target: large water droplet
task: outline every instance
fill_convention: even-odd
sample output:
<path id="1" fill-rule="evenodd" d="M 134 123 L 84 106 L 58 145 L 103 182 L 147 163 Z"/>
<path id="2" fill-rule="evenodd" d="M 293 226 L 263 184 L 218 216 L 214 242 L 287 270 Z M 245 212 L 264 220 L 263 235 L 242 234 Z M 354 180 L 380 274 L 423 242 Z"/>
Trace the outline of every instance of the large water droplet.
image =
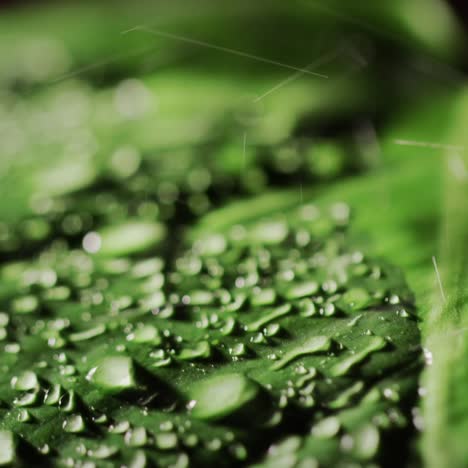
<path id="1" fill-rule="evenodd" d="M 244 375 L 235 373 L 233 374 L 217 375 L 194 383 L 189 393 L 189 399 L 191 400 L 192 416 L 198 419 L 211 420 L 217 420 L 237 412 L 255 399 L 259 395 L 260 389 L 258 384 Z"/>
<path id="2" fill-rule="evenodd" d="M 134 369 L 132 359 L 126 356 L 107 356 L 100 360 L 96 366 L 91 369 L 87 375 L 87 380 L 108 391 L 113 392 L 118 392 L 135 386 Z"/>

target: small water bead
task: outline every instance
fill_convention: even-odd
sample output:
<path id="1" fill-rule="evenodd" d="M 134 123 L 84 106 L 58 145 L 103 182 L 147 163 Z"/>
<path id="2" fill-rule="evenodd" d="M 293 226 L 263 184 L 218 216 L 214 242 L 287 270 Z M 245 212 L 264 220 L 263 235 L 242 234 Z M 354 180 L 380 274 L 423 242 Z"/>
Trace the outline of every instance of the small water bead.
<path id="1" fill-rule="evenodd" d="M 140 325 L 131 333 L 127 337 L 127 341 L 132 341 L 136 343 L 148 343 L 157 346 L 162 343 L 162 339 L 157 328 L 151 325 Z"/>
<path id="2" fill-rule="evenodd" d="M 0 327 L 6 327 L 9 323 L 9 315 L 5 312 L 0 312 Z"/>
<path id="3" fill-rule="evenodd" d="M 328 337 L 324 336 L 315 336 L 310 338 L 309 338 L 297 346 L 285 353 L 281 360 L 275 363 L 271 368 L 273 370 L 277 370 L 281 369 L 297 358 L 302 356 L 306 356 L 310 354 L 314 354 L 320 352 L 328 351 L 331 345 L 331 341 Z"/>
<path id="4" fill-rule="evenodd" d="M 16 418 L 18 422 L 22 422 L 22 423 L 31 421 L 32 419 L 30 412 L 26 409 L 23 408 L 19 409 L 17 414 L 17 418 Z"/>
<path id="5" fill-rule="evenodd" d="M 155 273 L 147 278 L 140 284 L 140 288 L 141 292 L 148 294 L 153 291 L 161 289 L 164 285 L 165 281 L 165 276 L 161 273 Z"/>
<path id="6" fill-rule="evenodd" d="M 50 453 L 50 446 L 47 444 L 45 444 L 38 448 L 39 452 L 43 455 L 46 455 Z"/>
<path id="7" fill-rule="evenodd" d="M 330 416 L 322 420 L 313 426 L 311 433 L 314 437 L 328 439 L 332 438 L 337 435 L 341 428 L 341 424 L 338 418 L 334 416 Z"/>
<path id="8" fill-rule="evenodd" d="M 370 295 L 365 289 L 361 288 L 352 288 L 345 292 L 342 296 L 342 300 L 349 308 L 351 312 L 362 310 L 366 308 L 374 302 Z"/>
<path id="9" fill-rule="evenodd" d="M 178 356 L 179 359 L 185 360 L 208 359 L 211 355 L 211 348 L 210 344 L 206 341 L 200 341 L 193 347 L 186 347 L 181 350 Z"/>
<path id="10" fill-rule="evenodd" d="M 6 353 L 11 354 L 18 354 L 21 350 L 21 345 L 20 347 L 19 343 L 7 343 L 3 349 L 4 349 Z"/>
<path id="11" fill-rule="evenodd" d="M 215 438 L 210 440 L 205 444 L 205 445 L 208 450 L 213 451 L 217 451 L 221 449 L 222 447 L 222 443 L 221 439 L 217 438 Z"/>
<path id="12" fill-rule="evenodd" d="M 174 424 L 172 421 L 168 420 L 161 423 L 160 422 L 159 428 L 161 431 L 166 432 L 172 431 L 174 428 Z"/>
<path id="13" fill-rule="evenodd" d="M 387 388 L 384 388 L 382 393 L 386 399 L 394 402 L 398 402 L 400 398 L 399 394 L 397 389 L 389 387 L 385 387 Z"/>
<path id="14" fill-rule="evenodd" d="M 147 462 L 147 458 L 145 452 L 142 450 L 136 450 L 134 454 L 127 465 L 128 467 L 129 468 L 145 468 L 148 466 Z"/>
<path id="15" fill-rule="evenodd" d="M 195 243 L 194 249 L 199 255 L 207 257 L 208 256 L 216 256 L 222 254 L 226 250 L 227 244 L 226 240 L 224 236 L 220 234 L 213 234 L 203 238 Z"/>
<path id="16" fill-rule="evenodd" d="M 13 377 L 10 382 L 11 386 L 14 390 L 21 391 L 27 391 L 39 388 L 39 382 L 36 374 L 32 371 L 25 371 Z"/>
<path id="17" fill-rule="evenodd" d="M 241 310 L 245 303 L 247 299 L 247 295 L 244 293 L 238 292 L 233 294 L 233 301 L 228 304 L 224 306 L 224 310 L 228 312 L 235 312 Z"/>
<path id="18" fill-rule="evenodd" d="M 49 405 L 55 405 L 59 403 L 59 400 L 61 396 L 61 387 L 59 384 L 55 384 L 50 387 L 50 388 L 46 390 L 44 397 L 44 404 Z"/>
<path id="19" fill-rule="evenodd" d="M 308 370 L 307 369 L 303 364 L 299 364 L 294 370 L 296 374 L 301 375 L 307 374 Z"/>
<path id="20" fill-rule="evenodd" d="M 215 292 L 214 290 L 214 295 L 216 299 L 220 302 L 220 304 L 224 306 L 231 303 L 233 298 L 230 291 L 224 288 L 216 288 Z"/>
<path id="21" fill-rule="evenodd" d="M 117 434 L 122 434 L 128 431 L 130 427 L 130 425 L 129 421 L 124 420 L 110 426 L 109 426 L 108 430 L 110 433 Z"/>
<path id="22" fill-rule="evenodd" d="M 349 221 L 350 216 L 351 212 L 350 207 L 346 203 L 340 202 L 341 203 L 336 203 L 332 206 L 330 211 L 333 218 L 338 225 L 346 225 Z"/>
<path id="23" fill-rule="evenodd" d="M 39 302 L 36 296 L 31 295 L 27 295 L 22 297 L 19 297 L 13 300 L 12 304 L 12 308 L 14 312 L 21 314 L 29 314 L 35 312 L 39 307 Z"/>
<path id="24" fill-rule="evenodd" d="M 259 332 L 254 334 L 250 337 L 250 342 L 256 344 L 268 344 L 268 341 L 263 333 Z"/>
<path id="25" fill-rule="evenodd" d="M 97 446 L 97 447 L 87 451 L 87 455 L 92 458 L 94 458 L 100 460 L 104 460 L 110 458 L 114 456 L 119 452 L 119 448 L 115 446 L 103 444 Z"/>
<path id="26" fill-rule="evenodd" d="M 69 391 L 61 396 L 59 400 L 59 406 L 62 411 L 66 413 L 70 413 L 74 411 L 75 410 L 77 405 L 76 396 L 74 390 L 69 390 Z"/>
<path id="27" fill-rule="evenodd" d="M 193 306 L 198 306 L 209 305 L 213 303 L 215 298 L 211 292 L 202 290 L 194 290 L 187 295 L 183 297 L 188 297 L 188 302 L 182 302 L 191 304 Z"/>
<path id="28" fill-rule="evenodd" d="M 104 334 L 106 330 L 106 326 L 104 324 L 100 324 L 94 327 L 83 331 L 70 334 L 68 338 L 71 342 L 79 342 L 88 340 Z"/>
<path id="29" fill-rule="evenodd" d="M 399 315 L 401 317 L 406 318 L 410 317 L 410 315 L 406 309 L 402 308 L 396 311 L 397 315 Z"/>
<path id="30" fill-rule="evenodd" d="M 286 303 L 268 312 L 265 312 L 262 317 L 246 325 L 246 330 L 250 332 L 258 331 L 264 326 L 273 321 L 290 313 L 292 309 L 291 304 Z"/>
<path id="31" fill-rule="evenodd" d="M 330 402 L 327 406 L 332 409 L 340 409 L 350 404 L 355 397 L 361 393 L 364 388 L 364 382 L 358 381 L 352 385 L 347 389 L 340 393 L 334 400 Z"/>
<path id="32" fill-rule="evenodd" d="M 155 292 L 151 294 L 143 299 L 140 300 L 140 302 L 141 306 L 147 309 L 152 310 L 157 310 L 163 307 L 166 303 L 166 299 L 165 295 L 163 291 L 155 291 Z"/>
<path id="33" fill-rule="evenodd" d="M 51 330 L 50 330 L 43 333 L 42 337 L 46 339 L 47 341 L 48 346 L 53 349 L 59 349 L 64 348 L 67 343 L 66 343 L 65 339 L 61 336 L 59 332 Z"/>
<path id="34" fill-rule="evenodd" d="M 100 425 L 107 423 L 108 419 L 106 414 L 102 413 L 103 414 L 97 414 L 92 417 L 93 422 Z"/>
<path id="35" fill-rule="evenodd" d="M 11 431 L 2 429 L 0 432 L 0 466 L 8 465 L 15 463 L 16 459 L 16 443 L 14 434 Z"/>
<path id="36" fill-rule="evenodd" d="M 317 375 L 317 370 L 313 367 L 312 367 L 307 370 L 307 373 L 298 378 L 296 382 L 296 387 L 300 389 L 304 387 L 310 380 L 314 379 Z"/>
<path id="37" fill-rule="evenodd" d="M 358 350 L 353 354 L 347 357 L 341 358 L 339 362 L 335 363 L 329 370 L 330 375 L 336 377 L 344 375 L 350 370 L 353 366 L 362 361 L 373 352 L 380 350 L 386 346 L 386 342 L 385 339 L 379 336 L 371 336 L 362 346 L 362 348 Z"/>
<path id="38" fill-rule="evenodd" d="M 424 417 L 420 408 L 416 407 L 412 409 L 412 417 L 413 417 L 412 421 L 414 426 L 417 430 L 421 432 L 425 430 L 425 421 Z"/>
<path id="39" fill-rule="evenodd" d="M 158 257 L 143 260 L 135 263 L 131 270 L 132 275 L 137 278 L 145 278 L 161 272 L 164 266 L 164 261 Z"/>
<path id="40" fill-rule="evenodd" d="M 89 253 L 98 253 L 103 256 L 114 257 L 124 256 L 142 252 L 160 243 L 164 238 L 166 234 L 166 228 L 161 224 L 142 221 L 126 221 L 126 222 L 106 227 L 102 229 L 96 234 L 100 239 L 100 245 L 96 252 Z"/>
<path id="41" fill-rule="evenodd" d="M 246 460 L 248 456 L 248 453 L 246 448 L 243 444 L 239 443 L 238 443 L 231 445 L 229 448 L 230 453 L 232 453 L 233 457 L 241 462 Z"/>
<path id="42" fill-rule="evenodd" d="M 7 338 L 8 334 L 6 329 L 4 328 L 0 328 L 0 341 L 4 341 Z"/>
<path id="43" fill-rule="evenodd" d="M 229 350 L 230 355 L 234 357 L 235 358 L 244 357 L 248 356 L 249 353 L 247 348 L 244 343 L 237 343 L 231 348 Z"/>
<path id="44" fill-rule="evenodd" d="M 362 460 L 368 460 L 373 458 L 376 454 L 378 450 L 380 441 L 380 435 L 378 430 L 373 424 L 367 424 L 353 433 L 353 438 L 354 442 L 353 453 L 356 457 Z"/>
<path id="45" fill-rule="evenodd" d="M 147 432 L 144 427 L 137 427 L 131 429 L 125 433 L 124 439 L 126 444 L 131 447 L 140 447 L 145 445 L 148 441 Z"/>
<path id="46" fill-rule="evenodd" d="M 141 161 L 141 157 L 137 149 L 133 147 L 128 145 L 117 148 L 111 157 L 110 161 L 110 165 L 109 169 L 112 171 L 113 175 L 119 178 L 127 178 L 134 174 L 138 169 L 140 165 Z"/>
<path id="47" fill-rule="evenodd" d="M 47 301 L 65 301 L 70 298 L 71 294 L 70 288 L 66 286 L 56 286 L 47 290 L 42 293 L 42 298 Z"/>
<path id="48" fill-rule="evenodd" d="M 401 301 L 400 297 L 397 295 L 396 294 L 392 294 L 389 298 L 388 301 L 390 304 L 395 305 L 399 304 Z"/>
<path id="49" fill-rule="evenodd" d="M 13 400 L 13 404 L 18 407 L 23 407 L 32 406 L 36 404 L 38 397 L 38 393 L 36 392 L 31 392 L 29 393 L 25 393 L 18 397 Z"/>
<path id="50" fill-rule="evenodd" d="M 313 281 L 306 281 L 304 282 L 295 284 L 290 286 L 285 293 L 285 297 L 290 300 L 298 299 L 310 296 L 312 296 L 318 292 L 319 286 L 317 282 Z"/>
<path id="51" fill-rule="evenodd" d="M 265 222 L 259 223 L 252 228 L 248 234 L 248 236 L 251 242 L 269 245 L 279 244 L 285 240 L 288 234 L 289 230 L 287 224 L 281 221 L 269 221 Z"/>
<path id="52" fill-rule="evenodd" d="M 277 323 L 269 323 L 266 328 L 263 329 L 263 334 L 267 337 L 272 337 L 278 335 L 281 331 L 281 326 Z"/>
<path id="53" fill-rule="evenodd" d="M 330 317 L 336 314 L 336 308 L 334 304 L 328 302 L 322 307 L 321 307 L 319 311 L 320 315 L 322 315 L 326 317 Z"/>
<path id="54" fill-rule="evenodd" d="M 433 355 L 431 351 L 427 348 L 423 348 L 423 353 L 424 359 L 426 366 L 431 366 L 433 363 Z"/>
<path id="55" fill-rule="evenodd" d="M 83 238 L 82 243 L 83 249 L 88 253 L 93 254 L 98 253 L 101 248 L 102 242 L 101 236 L 96 232 L 88 232 Z"/>
<path id="56" fill-rule="evenodd" d="M 317 314 L 317 309 L 315 303 L 310 299 L 302 299 L 297 305 L 300 315 L 304 317 L 309 317 L 313 316 Z"/>
<path id="57" fill-rule="evenodd" d="M 70 416 L 64 421 L 64 422 L 62 426 L 65 432 L 74 433 L 84 432 L 85 428 L 85 424 L 83 419 L 81 415 L 75 414 Z"/>
<path id="58" fill-rule="evenodd" d="M 229 335 L 233 334 L 236 328 L 236 323 L 237 325 L 236 319 L 232 317 L 228 317 L 225 321 L 223 325 L 220 329 L 221 334 L 225 336 L 229 336 Z"/>
<path id="59" fill-rule="evenodd" d="M 71 376 L 75 374 L 76 372 L 76 368 L 72 365 L 67 365 L 65 366 L 60 366 L 59 371 L 60 369 L 60 374 L 64 376 Z"/>
<path id="60" fill-rule="evenodd" d="M 163 450 L 172 450 L 178 447 L 178 437 L 176 433 L 170 432 L 162 432 L 164 433 L 159 433 L 155 435 L 155 444 L 158 449 Z"/>
<path id="61" fill-rule="evenodd" d="M 338 285 L 336 281 L 329 279 L 331 280 L 326 280 L 326 281 L 322 283 L 321 287 L 323 291 L 330 295 L 332 295 L 336 293 L 338 289 Z"/>
<path id="62" fill-rule="evenodd" d="M 352 318 L 347 324 L 348 327 L 354 327 L 360 321 L 363 316 L 364 315 L 360 314 Z"/>
<path id="63" fill-rule="evenodd" d="M 275 303 L 276 299 L 276 293 L 274 289 L 270 288 L 260 289 L 261 288 L 256 288 L 252 291 L 252 295 L 250 299 L 251 304 L 256 307 L 261 306 L 271 305 Z"/>

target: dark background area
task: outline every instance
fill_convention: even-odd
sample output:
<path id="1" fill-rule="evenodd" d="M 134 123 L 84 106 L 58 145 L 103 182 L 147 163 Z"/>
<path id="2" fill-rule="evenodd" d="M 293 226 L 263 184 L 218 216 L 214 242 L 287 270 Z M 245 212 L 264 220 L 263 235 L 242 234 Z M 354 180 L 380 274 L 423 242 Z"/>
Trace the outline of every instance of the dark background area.
<path id="1" fill-rule="evenodd" d="M 454 8 L 458 14 L 462 19 L 465 25 L 468 26 L 468 0 L 447 0 Z M 14 5 L 37 4 L 37 1 L 27 0 L 0 0 L 0 7 L 14 6 Z M 368 1 L 374 1 L 370 0 Z"/>
<path id="2" fill-rule="evenodd" d="M 468 30 L 468 0 L 447 0 L 448 3 L 451 4 L 454 9 L 463 23 L 466 29 Z M 27 4 L 36 5 L 38 1 L 27 0 L 0 0 L 0 9 L 3 7 L 10 7 L 20 5 L 29 5 Z M 367 0 L 370 1 L 374 0 Z"/>

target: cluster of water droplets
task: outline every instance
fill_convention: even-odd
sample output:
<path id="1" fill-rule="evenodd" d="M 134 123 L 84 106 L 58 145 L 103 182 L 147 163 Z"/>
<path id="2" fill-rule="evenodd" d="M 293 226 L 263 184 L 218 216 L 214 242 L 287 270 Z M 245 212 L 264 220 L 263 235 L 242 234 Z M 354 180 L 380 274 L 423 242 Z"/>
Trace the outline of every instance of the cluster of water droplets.
<path id="1" fill-rule="evenodd" d="M 34 259 L 16 249 L 8 253 L 2 266 L 0 338 L 3 349 L 1 388 L 3 393 L 2 421 L 7 428 L 2 436 L 2 448 L 16 456 L 18 444 L 30 446 L 41 457 L 52 457 L 67 466 L 104 466 L 117 460 L 134 467 L 154 462 L 183 466 L 207 463 L 222 454 L 232 464 L 259 459 L 271 443 L 270 453 L 282 453 L 288 459 L 314 466 L 321 459 L 313 444 L 322 439 L 340 441 L 338 453 L 355 460 L 373 459 L 377 452 L 380 431 L 404 424 L 396 416 L 401 389 L 384 381 L 385 370 L 416 359 L 417 352 L 405 335 L 416 336 L 409 291 L 391 267 L 366 257 L 347 243 L 350 208 L 341 202 L 321 209 L 309 204 L 286 216 L 271 216 L 255 222 L 233 223 L 225 231 L 198 236 L 186 249 L 165 260 L 161 255 L 168 244 L 166 223 L 149 219 L 128 220 L 132 205 L 97 213 L 88 206 L 113 206 L 112 196 L 106 204 L 89 205 L 93 191 L 54 200 L 41 220 L 49 220 L 50 234 L 37 240 Z M 349 424 L 347 412 L 364 401 L 374 419 Z M 245 434 L 246 427 L 261 434 L 259 444 Z M 63 229 L 75 215 L 76 232 Z M 31 429 L 46 424 L 51 429 L 41 434 Z M 369 373 L 378 380 L 369 387 Z"/>

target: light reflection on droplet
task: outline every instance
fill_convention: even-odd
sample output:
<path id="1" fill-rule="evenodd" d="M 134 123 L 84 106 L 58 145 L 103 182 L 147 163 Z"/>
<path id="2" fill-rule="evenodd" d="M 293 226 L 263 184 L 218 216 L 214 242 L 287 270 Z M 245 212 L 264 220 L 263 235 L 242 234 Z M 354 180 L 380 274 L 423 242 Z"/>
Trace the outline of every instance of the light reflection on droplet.
<path id="1" fill-rule="evenodd" d="M 101 238 L 99 234 L 95 232 L 88 232 L 84 237 L 82 243 L 83 247 L 86 252 L 91 253 L 91 254 L 96 253 L 100 250 L 101 246 Z"/>

